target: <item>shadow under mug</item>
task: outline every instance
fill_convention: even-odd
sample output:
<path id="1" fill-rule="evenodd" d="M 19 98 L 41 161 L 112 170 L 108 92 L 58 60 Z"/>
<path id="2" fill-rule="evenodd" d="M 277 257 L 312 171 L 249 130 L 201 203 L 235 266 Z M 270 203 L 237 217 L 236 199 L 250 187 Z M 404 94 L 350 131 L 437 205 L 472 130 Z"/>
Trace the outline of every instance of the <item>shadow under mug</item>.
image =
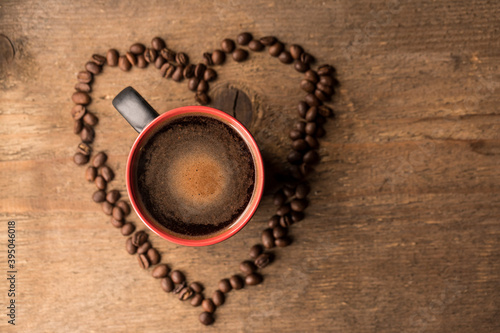
<path id="1" fill-rule="evenodd" d="M 129 199 L 135 211 L 140 218 L 150 229 L 161 237 L 176 244 L 191 246 L 204 246 L 218 243 L 232 236 L 244 227 L 254 214 L 260 202 L 264 187 L 264 168 L 260 151 L 254 139 L 248 130 L 235 118 L 219 110 L 203 106 L 189 106 L 176 108 L 159 115 L 136 90 L 131 87 L 127 87 L 118 94 L 113 100 L 113 105 L 119 112 L 139 134 L 134 143 L 129 154 L 126 167 L 126 182 Z M 171 232 L 152 217 L 140 202 L 136 186 L 136 175 L 135 168 L 140 150 L 156 131 L 160 127 L 174 117 L 192 115 L 210 116 L 220 121 L 234 129 L 244 141 L 249 149 L 254 163 L 255 175 L 254 190 L 249 202 L 244 210 L 230 226 L 213 235 L 209 235 L 205 238 L 188 238 Z"/>

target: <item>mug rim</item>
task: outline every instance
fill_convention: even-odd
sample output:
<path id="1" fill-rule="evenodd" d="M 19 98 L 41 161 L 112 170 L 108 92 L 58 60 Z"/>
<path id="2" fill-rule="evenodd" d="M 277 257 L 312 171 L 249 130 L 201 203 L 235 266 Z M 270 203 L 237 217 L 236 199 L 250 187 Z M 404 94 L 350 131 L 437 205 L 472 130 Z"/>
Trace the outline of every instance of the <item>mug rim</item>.
<path id="1" fill-rule="evenodd" d="M 249 221 L 257 209 L 262 198 L 264 185 L 264 167 L 262 157 L 256 141 L 246 127 L 240 123 L 237 119 L 222 111 L 206 106 L 184 106 L 164 112 L 152 121 L 140 132 L 130 150 L 126 166 L 126 182 L 127 192 L 131 203 L 135 211 L 143 223 L 151 230 L 159 236 L 169 241 L 180 245 L 191 246 L 203 246 L 212 245 L 223 241 L 229 238 L 241 230 Z M 199 113 L 213 115 L 221 118 L 230 125 L 236 127 L 238 134 L 244 136 L 245 141 L 251 151 L 254 158 L 256 177 L 254 187 L 256 188 L 254 197 L 248 204 L 245 210 L 244 215 L 237 224 L 222 232 L 208 238 L 192 239 L 181 238 L 165 232 L 155 225 L 141 210 L 132 191 L 134 177 L 132 174 L 132 166 L 136 156 L 137 149 L 144 138 L 156 125 L 170 118 L 187 113 Z M 261 177 L 257 177 L 258 172 Z"/>

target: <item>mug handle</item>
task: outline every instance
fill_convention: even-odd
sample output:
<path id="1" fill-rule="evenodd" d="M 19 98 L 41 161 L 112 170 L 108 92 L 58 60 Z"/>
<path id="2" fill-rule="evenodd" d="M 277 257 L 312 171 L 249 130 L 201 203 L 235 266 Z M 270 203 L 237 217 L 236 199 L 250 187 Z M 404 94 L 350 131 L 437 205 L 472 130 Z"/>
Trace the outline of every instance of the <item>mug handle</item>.
<path id="1" fill-rule="evenodd" d="M 155 119 L 159 115 L 139 93 L 133 88 L 129 86 L 121 91 L 113 100 L 112 103 L 117 110 L 138 133 L 142 132 L 145 127 Z"/>

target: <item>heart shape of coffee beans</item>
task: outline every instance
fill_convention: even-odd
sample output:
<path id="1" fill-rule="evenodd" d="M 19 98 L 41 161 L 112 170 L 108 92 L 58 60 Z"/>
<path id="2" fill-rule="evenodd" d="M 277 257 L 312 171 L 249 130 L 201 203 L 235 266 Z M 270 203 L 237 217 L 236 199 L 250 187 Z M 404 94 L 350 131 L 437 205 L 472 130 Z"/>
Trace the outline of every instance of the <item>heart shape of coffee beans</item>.
<path id="1" fill-rule="evenodd" d="M 131 213 L 130 205 L 121 198 L 117 189 L 107 190 L 108 185 L 114 178 L 114 172 L 106 163 L 107 157 L 104 151 L 94 154 L 91 165 L 86 168 L 85 177 L 90 182 L 95 182 L 97 190 L 92 196 L 93 201 L 102 205 L 103 212 L 111 217 L 111 224 L 121 230 L 121 234 L 126 237 L 126 251 L 132 255 L 136 254 L 139 265 L 142 269 L 151 269 L 152 278 L 160 279 L 161 288 L 166 292 L 176 294 L 180 301 L 190 300 L 190 304 L 195 307 L 202 305 L 203 311 L 198 318 L 203 325 L 211 325 L 214 321 L 214 311 L 223 304 L 228 292 L 259 284 L 264 280 L 259 272 L 273 261 L 272 248 L 289 246 L 292 240 L 289 234 L 291 225 L 304 219 L 304 212 L 309 204 L 307 197 L 310 191 L 306 178 L 321 159 L 317 151 L 319 144 L 318 139 L 325 135 L 324 124 L 333 114 L 332 109 L 324 104 L 332 99 L 338 82 L 335 78 L 335 68 L 329 65 L 321 65 L 316 70 L 309 68 L 315 61 L 314 57 L 297 44 L 287 47 L 273 35 L 257 39 L 246 31 L 237 36 L 236 43 L 231 39 L 224 39 L 217 50 L 203 53 L 203 63 L 190 64 L 188 55 L 183 52 L 176 52 L 166 46 L 165 41 L 158 37 L 152 39 L 150 48 L 140 43 L 133 44 L 125 54 L 120 55 L 116 49 L 109 49 L 106 56 L 94 54 L 77 77 L 78 81 L 72 99 L 75 104 L 71 111 L 74 121 L 74 133 L 80 136 L 82 142 L 78 146 L 74 161 L 77 165 L 85 165 L 90 161 L 92 153 L 91 145 L 95 139 L 94 128 L 98 122 L 96 115 L 88 110 L 91 100 L 89 95 L 94 77 L 100 74 L 103 66 L 117 67 L 128 72 L 132 67 L 145 68 L 152 64 L 158 69 L 163 77 L 178 82 L 187 80 L 188 89 L 195 92 L 194 101 L 203 105 L 210 104 L 209 83 L 217 79 L 215 67 L 223 64 L 229 54 L 235 62 L 242 62 L 249 58 L 250 52 L 261 52 L 267 48 L 270 55 L 277 58 L 284 64 L 293 64 L 294 69 L 304 74 L 299 87 L 307 93 L 298 104 L 299 119 L 288 134 L 292 142 L 288 156 L 290 180 L 283 183 L 274 196 L 274 203 L 277 207 L 276 214 L 271 217 L 261 236 L 262 244 L 254 244 L 249 251 L 249 258 L 239 264 L 240 273 L 220 280 L 218 288 L 210 298 L 205 298 L 202 285 L 198 282 L 188 283 L 180 270 L 171 270 L 171 266 L 161 262 L 161 255 L 151 244 L 146 230 L 135 231 L 135 225 L 124 218 Z"/>

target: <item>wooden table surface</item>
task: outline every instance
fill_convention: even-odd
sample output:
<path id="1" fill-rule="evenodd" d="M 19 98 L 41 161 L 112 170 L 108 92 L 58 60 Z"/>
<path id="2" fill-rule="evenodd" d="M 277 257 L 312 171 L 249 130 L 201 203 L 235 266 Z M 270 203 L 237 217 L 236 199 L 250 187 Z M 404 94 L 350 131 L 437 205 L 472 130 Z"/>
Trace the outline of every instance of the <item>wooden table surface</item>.
<path id="1" fill-rule="evenodd" d="M 146 1 L 40 1 L 4 0 L 0 2 L 0 271 L 7 271 L 7 221 L 16 220 L 16 327 L 7 324 L 8 281 L 0 282 L 1 332 L 477 332 L 500 332 L 500 116 L 500 2 L 484 0 L 430 1 L 391 0 L 387 1 L 191 1 L 174 2 Z M 324 125 L 328 135 L 321 141 L 321 163 L 309 178 L 312 188 L 306 220 L 292 226 L 293 245 L 275 251 L 277 261 L 263 271 L 265 283 L 228 294 L 226 302 L 216 313 L 215 325 L 205 328 L 197 320 L 200 311 L 163 292 L 149 272 L 139 269 L 136 258 L 126 253 L 122 237 L 90 197 L 95 187 L 84 180 L 84 169 L 71 161 L 80 138 L 72 134 L 71 99 L 76 76 L 93 53 L 104 54 L 111 46 L 123 52 L 134 42 L 148 43 L 156 35 L 164 37 L 171 48 L 188 52 L 193 63 L 201 61 L 203 52 L 217 48 L 222 38 L 233 37 L 246 30 L 258 37 L 273 34 L 288 45 L 296 42 L 317 57 L 318 62 L 335 65 L 341 86 L 333 104 L 337 118 Z M 282 170 L 289 145 L 288 130 L 297 117 L 296 105 L 303 95 L 298 85 L 302 75 L 265 53 L 252 55 L 243 65 L 229 60 L 210 89 L 219 94 L 230 86 L 247 93 L 253 105 L 254 121 L 249 125 L 269 163 Z M 125 73 L 116 68 L 106 68 L 94 84 L 92 110 L 100 117 L 93 149 L 106 151 L 117 176 L 111 185 L 126 195 L 124 175 L 127 155 L 136 134 L 111 106 L 111 100 L 124 86 L 133 85 L 160 111 L 195 103 L 186 86 L 162 79 L 152 66 Z M 210 296 L 220 278 L 234 274 L 274 211 L 270 194 L 265 196 L 252 221 L 238 235 L 223 243 L 205 248 L 186 248 L 168 243 L 155 235 L 149 236 L 168 264 L 185 272 L 190 281 L 201 280 Z M 130 219 L 143 228 L 136 216 Z"/>

